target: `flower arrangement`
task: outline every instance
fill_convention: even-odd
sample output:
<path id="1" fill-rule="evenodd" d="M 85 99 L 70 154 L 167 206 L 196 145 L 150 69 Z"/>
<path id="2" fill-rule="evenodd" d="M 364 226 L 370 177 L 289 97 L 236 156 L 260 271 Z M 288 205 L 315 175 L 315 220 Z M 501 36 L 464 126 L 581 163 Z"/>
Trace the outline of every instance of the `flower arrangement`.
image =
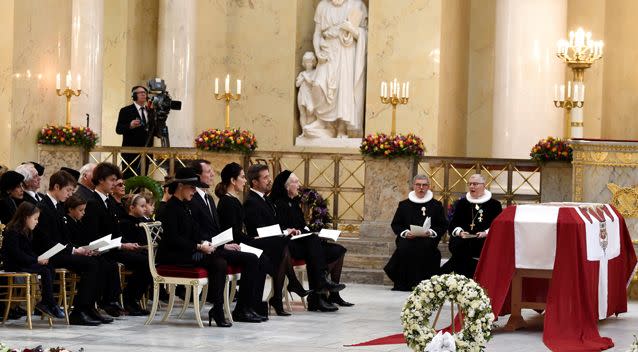
<path id="1" fill-rule="evenodd" d="M 392 135 L 387 135 L 383 133 L 375 133 L 367 136 L 363 139 L 360 148 L 361 154 L 370 156 L 393 157 L 400 157 L 423 156 L 425 152 L 425 147 L 421 138 L 412 133 L 405 135 L 400 134 Z"/>
<path id="2" fill-rule="evenodd" d="M 541 139 L 531 150 L 530 155 L 532 159 L 540 162 L 553 161 L 565 161 L 570 162 L 572 159 L 572 148 L 567 140 L 556 138 L 550 136 L 545 139 Z"/>
<path id="3" fill-rule="evenodd" d="M 233 129 L 226 129 L 222 130 L 218 129 L 211 129 L 201 132 L 195 139 L 195 143 L 196 147 L 202 150 L 208 151 L 239 152 L 247 154 L 253 152 L 257 147 L 257 142 L 254 134 L 247 130 Z"/>
<path id="4" fill-rule="evenodd" d="M 314 189 L 306 188 L 302 188 L 300 191 L 300 200 L 302 207 L 309 216 L 310 217 L 308 226 L 311 231 L 320 231 L 321 229 L 328 228 L 332 220 L 329 213 L 327 201 Z"/>
<path id="5" fill-rule="evenodd" d="M 461 351 L 482 351 L 491 337 L 491 325 L 494 320 L 489 298 L 484 291 L 476 282 L 461 275 L 453 274 L 431 276 L 430 280 L 424 280 L 416 287 L 405 303 L 401 315 L 401 319 L 404 329 L 404 336 L 409 347 L 416 351 L 424 351 L 436 335 L 436 331 L 429 324 L 430 315 L 447 301 L 459 304 L 462 316 L 462 329 L 453 335 L 456 348 Z"/>
<path id="6" fill-rule="evenodd" d="M 37 346 L 33 348 L 24 348 L 23 350 L 15 349 L 11 348 L 4 344 L 0 342 L 0 352 L 40 352 L 72 352 L 62 347 L 57 347 L 45 348 L 41 345 Z M 77 352 L 83 352 L 85 348 L 79 348 L 81 349 Z"/>
<path id="7" fill-rule="evenodd" d="M 96 133 L 87 127 L 82 127 L 47 125 L 39 131 L 37 138 L 37 144 L 72 146 L 80 146 L 89 149 L 95 147 L 99 138 Z"/>

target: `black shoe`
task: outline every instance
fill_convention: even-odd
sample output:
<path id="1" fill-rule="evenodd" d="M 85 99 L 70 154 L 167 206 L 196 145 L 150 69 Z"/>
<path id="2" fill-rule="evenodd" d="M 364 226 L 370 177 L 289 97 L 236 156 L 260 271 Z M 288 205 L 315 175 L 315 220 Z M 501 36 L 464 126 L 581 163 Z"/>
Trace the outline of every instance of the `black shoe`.
<path id="1" fill-rule="evenodd" d="M 101 322 L 96 320 L 92 319 L 89 315 L 82 311 L 74 310 L 69 316 L 69 324 L 72 325 L 93 326 L 97 326 L 101 324 Z"/>
<path id="2" fill-rule="evenodd" d="M 328 298 L 328 302 L 339 305 L 339 306 L 346 307 L 354 306 L 354 304 L 346 301 L 341 298 L 339 294 L 340 293 L 331 293 Z"/>
<path id="3" fill-rule="evenodd" d="M 253 310 L 258 314 L 267 318 L 269 317 L 269 303 L 264 301 L 260 301 L 254 308 Z"/>
<path id="4" fill-rule="evenodd" d="M 52 312 L 54 317 L 58 319 L 64 319 L 66 316 L 64 312 L 62 310 L 57 304 L 54 304 L 49 306 L 51 311 Z"/>
<path id="5" fill-rule="evenodd" d="M 125 307 L 124 307 L 127 312 L 129 316 L 145 316 L 150 314 L 150 312 L 149 311 L 142 308 L 141 307 L 137 302 L 133 302 L 131 303 L 125 303 Z"/>
<path id="6" fill-rule="evenodd" d="M 324 276 L 323 283 L 319 286 L 321 287 L 320 291 L 337 292 L 341 291 L 347 287 L 343 284 L 333 282 L 330 278 L 328 273 L 326 272 L 325 271 L 323 278 Z"/>
<path id="7" fill-rule="evenodd" d="M 15 320 L 20 319 L 26 315 L 26 311 L 17 305 L 16 307 L 10 309 L 9 312 L 8 319 L 11 320 Z M 36 313 L 40 313 L 40 312 L 36 310 Z M 2 309 L 2 312 L 4 312 L 4 309 Z"/>
<path id="8" fill-rule="evenodd" d="M 307 301 L 308 303 L 308 311 L 333 312 L 338 310 L 338 307 L 333 304 L 328 302 L 324 299 L 323 295 L 314 294 L 309 296 Z"/>
<path id="9" fill-rule="evenodd" d="M 94 308 L 89 308 L 86 312 L 92 319 L 100 322 L 103 324 L 108 324 L 113 322 L 113 318 L 102 315 L 98 310 Z"/>
<path id="10" fill-rule="evenodd" d="M 242 311 L 234 310 L 232 313 L 232 317 L 234 321 L 239 322 L 255 323 L 259 323 L 263 321 L 262 320 L 250 312 L 246 310 L 240 310 Z"/>
<path id="11" fill-rule="evenodd" d="M 274 300 L 273 298 L 269 299 L 269 304 L 275 311 L 278 316 L 289 316 L 292 314 L 290 313 L 285 311 L 283 307 L 283 303 L 279 300 Z"/>
<path id="12" fill-rule="evenodd" d="M 215 320 L 216 325 L 219 327 L 231 327 L 232 323 L 227 320 L 224 316 L 224 315 L 223 311 L 219 312 L 220 311 L 216 312 L 215 313 L 214 308 L 211 308 L 208 313 L 209 319 L 209 326 L 212 326 L 212 320 Z"/>
<path id="13" fill-rule="evenodd" d="M 301 297 L 305 297 L 309 295 L 309 294 L 313 292 L 313 290 L 305 290 L 305 289 L 297 280 L 295 284 L 289 283 L 287 286 L 287 290 Z"/>
<path id="14" fill-rule="evenodd" d="M 35 305 L 35 309 L 41 312 L 42 314 L 54 317 L 54 313 L 53 313 L 48 305 L 42 302 L 40 302 Z"/>
<path id="15" fill-rule="evenodd" d="M 268 321 L 269 319 L 267 315 L 262 315 L 258 313 L 254 310 L 250 308 L 247 308 L 246 311 L 258 318 L 263 322 Z"/>
<path id="16" fill-rule="evenodd" d="M 110 303 L 104 304 L 99 307 L 104 310 L 107 314 L 113 317 L 118 317 L 122 315 L 125 311 L 120 305 L 120 304 L 116 302 L 112 302 Z"/>

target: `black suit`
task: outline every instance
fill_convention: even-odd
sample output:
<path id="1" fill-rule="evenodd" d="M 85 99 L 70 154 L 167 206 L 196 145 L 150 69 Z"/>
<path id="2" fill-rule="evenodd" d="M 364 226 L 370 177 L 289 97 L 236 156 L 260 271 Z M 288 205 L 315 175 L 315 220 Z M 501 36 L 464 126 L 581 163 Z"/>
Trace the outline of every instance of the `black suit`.
<path id="1" fill-rule="evenodd" d="M 74 305 L 82 310 L 91 308 L 95 304 L 97 295 L 100 288 L 98 282 L 100 270 L 100 266 L 98 262 L 95 258 L 85 256 L 73 255 L 72 252 L 74 244 L 70 240 L 69 235 L 65 227 L 65 220 L 61 209 L 62 205 L 59 202 L 57 208 L 48 196 L 45 196 L 38 206 L 41 210 L 38 224 L 34 230 L 34 248 L 36 253 L 41 254 L 57 243 L 68 245 L 65 249 L 51 258 L 49 264 L 56 268 L 66 268 L 76 273 L 80 274 L 80 281 L 78 285 L 78 292 L 75 298 Z"/>
<path id="2" fill-rule="evenodd" d="M 0 222 L 4 224 L 8 224 L 17 210 L 17 208 L 23 200 L 21 199 L 15 199 L 8 195 L 5 195 L 0 198 Z"/>
<path id="3" fill-rule="evenodd" d="M 131 104 L 120 109 L 116 129 L 117 134 L 123 135 L 122 146 L 149 147 L 153 145 L 153 139 L 150 134 L 153 130 L 149 112 L 147 109 L 145 113 L 147 123 L 135 128 L 130 127 L 132 120 L 141 120 L 140 112 L 137 108 L 135 104 Z M 134 162 L 132 161 L 139 155 L 132 153 L 123 153 L 122 157 L 139 176 L 140 173 L 139 159 Z M 124 170 L 124 179 L 134 176 L 133 172 L 127 168 L 126 164 L 122 162 L 122 170 Z"/>
<path id="4" fill-rule="evenodd" d="M 7 230 L 3 235 L 3 242 L 1 252 L 4 259 L 4 263 L 6 271 L 24 272 L 35 273 L 39 275 L 42 289 L 42 301 L 47 304 L 52 305 L 56 304 L 53 295 L 52 285 L 53 269 L 52 265 L 42 265 L 37 262 L 37 254 L 33 251 L 31 234 L 20 233 L 12 230 Z"/>
<path id="5" fill-rule="evenodd" d="M 265 268 L 271 267 L 265 254 L 258 258 L 253 254 L 236 251 L 226 250 L 222 247 L 216 249 L 213 254 L 221 257 L 229 264 L 241 267 L 242 282 L 244 286 L 239 292 L 236 308 L 240 311 L 247 306 L 256 309 L 262 297 L 265 280 Z M 219 222 L 217 218 L 217 210 L 213 198 L 205 192 L 205 196 L 209 205 L 204 200 L 197 191 L 189 203 L 190 210 L 199 232 L 200 240 L 209 240 L 220 232 Z M 215 300 L 212 296 L 210 300 Z"/>
<path id="6" fill-rule="evenodd" d="M 74 194 L 74 196 L 80 197 L 83 200 L 88 202 L 88 200 L 92 198 L 93 190 L 89 188 L 82 184 L 78 184 L 78 186 Z"/>
<path id="7" fill-rule="evenodd" d="M 36 205 L 39 203 L 39 200 L 38 200 L 29 194 L 28 192 L 24 191 L 23 196 L 23 201 L 26 201 Z M 35 192 L 40 199 L 41 200 L 44 198 L 44 194 L 37 192 Z"/>
<path id="8" fill-rule="evenodd" d="M 152 282 L 147 256 L 144 252 L 133 252 L 121 250 L 113 250 L 101 256 L 104 262 L 110 262 L 108 272 L 118 269 L 114 264 L 116 262 L 122 263 L 132 274 L 124 291 L 124 298 L 129 304 L 138 301 Z M 86 228 L 87 236 L 89 242 L 110 234 L 115 238 L 122 236 L 119 224 L 119 220 L 117 206 L 111 197 L 107 198 L 105 203 L 96 191 L 93 191 L 92 198 L 87 203 L 86 214 L 83 220 Z M 112 289 L 105 293 L 104 303 L 112 302 L 115 297 L 113 297 L 119 290 Z"/>

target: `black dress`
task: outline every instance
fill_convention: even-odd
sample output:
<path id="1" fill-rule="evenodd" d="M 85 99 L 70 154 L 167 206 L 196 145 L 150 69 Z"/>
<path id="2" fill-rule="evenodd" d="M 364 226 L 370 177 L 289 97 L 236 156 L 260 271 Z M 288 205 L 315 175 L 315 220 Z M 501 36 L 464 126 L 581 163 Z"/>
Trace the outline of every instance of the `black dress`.
<path id="1" fill-rule="evenodd" d="M 383 270 L 394 283 L 394 289 L 406 291 L 411 289 L 422 281 L 428 279 L 432 276 L 439 273 L 441 255 L 437 245 L 447 229 L 447 222 L 442 204 L 438 200 L 432 199 L 424 203 L 415 203 L 408 198 L 399 203 L 391 225 L 392 229 L 396 236 L 396 249 Z M 431 217 L 431 229 L 436 233 L 436 237 L 419 237 L 411 239 L 403 238 L 399 235 L 404 231 L 410 229 L 410 225 L 422 226 L 427 217 Z"/>
<path id="2" fill-rule="evenodd" d="M 463 231 L 473 234 L 486 231 L 490 227 L 492 222 L 502 211 L 502 206 L 500 202 L 492 198 L 482 203 L 471 203 L 465 197 L 455 202 L 454 213 L 450 222 L 449 229 L 450 238 L 449 247 L 452 256 L 448 262 L 443 266 L 442 271 L 444 273 L 454 272 L 465 276 L 469 278 L 473 277 L 485 240 L 485 238 L 470 238 L 464 239 L 456 234 L 459 231 Z"/>
<path id="3" fill-rule="evenodd" d="M 20 205 L 23 200 L 21 199 L 16 199 L 8 195 L 5 195 L 0 198 L 0 222 L 5 225 L 9 223 L 16 211 L 18 206 Z"/>

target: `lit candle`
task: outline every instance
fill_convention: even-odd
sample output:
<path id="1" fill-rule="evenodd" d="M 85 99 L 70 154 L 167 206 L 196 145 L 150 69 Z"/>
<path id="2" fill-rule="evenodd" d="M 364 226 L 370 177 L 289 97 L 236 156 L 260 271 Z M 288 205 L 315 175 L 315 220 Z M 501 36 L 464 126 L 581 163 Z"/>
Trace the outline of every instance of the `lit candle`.
<path id="1" fill-rule="evenodd" d="M 397 96 L 399 93 L 399 84 L 396 78 L 394 80 L 395 89 L 394 87 L 394 96 Z"/>
<path id="2" fill-rule="evenodd" d="M 66 76 L 66 87 L 69 88 L 71 87 L 72 78 L 70 70 L 69 70 Z"/>
<path id="3" fill-rule="evenodd" d="M 61 89 L 61 80 L 60 73 L 57 73 L 56 78 L 56 89 L 59 90 Z"/>
<path id="4" fill-rule="evenodd" d="M 225 80 L 225 93 L 229 93 L 230 91 L 229 74 L 227 74 L 227 76 Z"/>
<path id="5" fill-rule="evenodd" d="M 580 100 L 580 101 L 584 101 L 585 95 L 585 87 L 583 83 L 581 83 Z"/>
<path id="6" fill-rule="evenodd" d="M 214 87 L 214 93 L 216 96 L 219 92 L 219 83 L 218 78 L 215 78 Z"/>
<path id="7" fill-rule="evenodd" d="M 564 101 L 565 99 L 565 85 L 561 84 L 560 87 L 560 96 L 559 94 L 560 101 Z"/>
<path id="8" fill-rule="evenodd" d="M 558 101 L 558 86 L 556 83 L 554 86 L 554 101 Z"/>
<path id="9" fill-rule="evenodd" d="M 77 90 L 81 90 L 81 76 L 79 73 L 77 76 Z"/>
<path id="10" fill-rule="evenodd" d="M 572 31 L 570 31 L 569 36 L 569 42 L 570 46 L 574 46 L 574 32 Z"/>
<path id="11" fill-rule="evenodd" d="M 381 82 L 380 87 L 380 97 L 384 97 L 383 90 L 384 82 Z"/>
<path id="12" fill-rule="evenodd" d="M 574 97 L 573 101 L 579 102 L 579 85 L 580 84 L 576 83 L 574 85 Z"/>
<path id="13" fill-rule="evenodd" d="M 237 94 L 240 95 L 241 93 L 241 80 L 238 79 L 237 82 Z"/>
<path id="14" fill-rule="evenodd" d="M 401 97 L 406 97 L 406 85 L 405 81 L 402 85 L 402 88 Z"/>
<path id="15" fill-rule="evenodd" d="M 383 84 L 383 96 L 387 98 L 388 96 L 388 87 L 387 82 L 384 81 Z"/>
<path id="16" fill-rule="evenodd" d="M 571 81 L 568 81 L 567 94 L 567 98 L 570 98 L 571 96 Z"/>
<path id="17" fill-rule="evenodd" d="M 406 96 L 404 97 L 409 98 L 409 88 L 410 82 L 408 81 L 406 85 Z"/>

